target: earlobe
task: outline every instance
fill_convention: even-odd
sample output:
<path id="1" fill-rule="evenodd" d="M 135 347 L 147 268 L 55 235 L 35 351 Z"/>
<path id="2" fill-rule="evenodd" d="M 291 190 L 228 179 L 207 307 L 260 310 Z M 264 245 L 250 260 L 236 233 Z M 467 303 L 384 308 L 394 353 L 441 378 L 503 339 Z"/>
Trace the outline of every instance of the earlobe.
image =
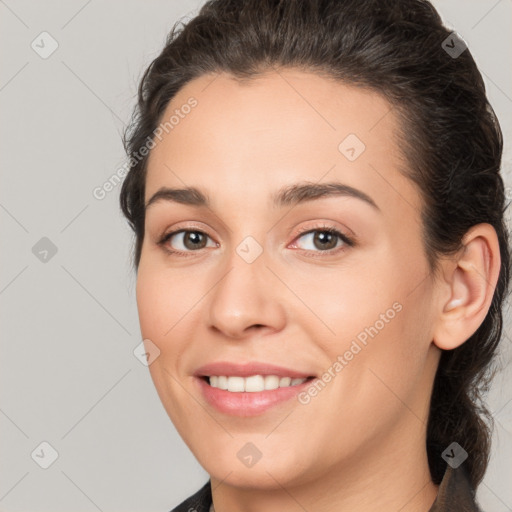
<path id="1" fill-rule="evenodd" d="M 472 336 L 484 320 L 490 307 L 498 279 L 501 261 L 497 236 L 495 230 L 490 224 L 484 223 L 473 226 L 463 238 L 463 248 L 454 260 L 443 262 L 445 279 L 444 286 L 448 285 L 449 289 L 440 303 L 439 311 L 433 338 L 434 344 L 439 348 L 445 350 L 451 350 L 461 345 Z"/>

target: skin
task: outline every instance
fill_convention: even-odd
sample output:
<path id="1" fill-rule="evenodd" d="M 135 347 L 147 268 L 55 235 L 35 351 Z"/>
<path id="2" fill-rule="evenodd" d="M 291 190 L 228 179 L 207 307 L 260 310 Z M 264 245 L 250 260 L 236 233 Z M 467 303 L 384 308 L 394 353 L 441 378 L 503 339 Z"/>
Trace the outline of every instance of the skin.
<path id="1" fill-rule="evenodd" d="M 488 311 L 499 270 L 498 242 L 493 228 L 485 223 L 472 228 L 464 240 L 466 247 L 455 256 L 441 259 L 440 274 L 430 274 L 422 239 L 421 196 L 414 183 L 397 170 L 405 165 L 397 137 L 399 122 L 387 101 L 376 92 L 349 86 L 294 69 L 273 71 L 243 84 L 226 74 L 203 76 L 187 84 L 168 104 L 164 120 L 193 96 L 199 104 L 150 151 L 145 196 L 147 202 L 160 187 L 197 186 L 210 197 L 211 207 L 197 207 L 161 200 L 148 207 L 136 292 L 142 334 L 159 348 L 160 354 L 149 368 L 160 399 L 182 438 L 211 477 L 216 512 L 255 511 L 428 511 L 439 490 L 431 481 L 425 446 L 427 420 L 433 381 L 441 351 L 461 345 L 479 326 Z M 322 376 L 359 334 L 396 303 L 402 308 L 307 405 L 292 399 L 254 417 L 237 417 L 218 412 L 205 401 L 192 374 L 200 366 L 213 361 L 268 362 Z M 323 197 L 291 207 L 273 208 L 269 198 L 282 187 L 304 180 L 315 183 L 339 181 L 371 196 L 378 209 L 353 196 Z M 309 235 L 297 235 L 299 228 L 317 229 L 318 222 L 358 238 L 352 247 L 337 239 L 327 251 Z M 185 228 L 208 235 L 200 249 L 185 245 L 182 233 L 166 243 L 168 248 L 187 252 L 188 257 L 170 254 L 157 242 L 164 233 Z M 337 147 L 352 132 L 367 146 L 357 160 L 349 161 Z M 245 237 L 253 236 L 264 252 L 250 264 L 235 251 Z M 263 454 L 255 465 L 246 468 L 236 454 L 249 441 Z"/>

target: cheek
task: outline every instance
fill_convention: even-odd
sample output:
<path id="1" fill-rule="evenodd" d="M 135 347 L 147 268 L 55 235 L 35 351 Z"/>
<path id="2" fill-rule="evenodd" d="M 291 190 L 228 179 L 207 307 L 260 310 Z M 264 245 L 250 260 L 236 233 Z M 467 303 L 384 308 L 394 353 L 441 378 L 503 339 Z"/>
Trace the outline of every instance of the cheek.
<path id="1" fill-rule="evenodd" d="M 190 316 L 194 315 L 190 305 L 192 299 L 184 297 L 187 286 L 181 282 L 176 274 L 169 275 L 169 271 L 141 259 L 137 276 L 136 291 L 136 296 L 139 320 L 142 337 L 149 340 L 157 346 L 160 351 L 158 356 L 149 367 L 149 371 L 156 389 L 162 402 L 173 422 L 178 423 L 187 417 L 191 403 L 179 382 L 183 379 L 181 364 L 188 340 L 192 334 L 189 329 Z"/>
<path id="2" fill-rule="evenodd" d="M 376 323 L 379 331 L 385 330 L 397 314 L 393 306 L 401 297 L 396 293 L 397 285 L 390 277 L 390 268 L 382 258 L 366 255 L 367 261 L 352 259 L 347 263 L 342 262 L 339 267 L 308 269 L 300 272 L 284 268 L 280 271 L 284 281 L 292 283 L 294 294 L 302 300 L 298 302 L 294 297 L 290 297 L 291 308 L 289 310 L 290 316 L 297 315 L 291 318 L 308 332 L 310 340 L 320 344 L 333 357 L 348 349 L 351 341 L 358 336 L 363 341 L 369 337 L 365 330 Z M 380 319 L 381 315 L 385 315 L 386 324 Z"/>
<path id="3" fill-rule="evenodd" d="M 148 259 L 139 265 L 136 287 L 136 296 L 141 334 L 143 338 L 151 340 L 160 350 L 159 356 L 149 368 L 154 380 L 161 373 L 158 383 L 168 381 L 174 386 L 172 378 L 165 372 L 170 372 L 174 377 L 184 378 L 195 352 L 190 345 L 190 340 L 197 338 L 197 328 L 201 323 L 200 318 L 204 313 L 201 297 L 206 295 L 205 280 L 190 277 L 190 271 L 183 272 L 160 265 Z"/>
<path id="4" fill-rule="evenodd" d="M 144 338 L 157 338 L 159 333 L 161 334 L 163 327 L 161 313 L 164 307 L 166 300 L 161 282 L 157 277 L 156 272 L 152 271 L 146 266 L 141 263 L 137 274 L 136 295 L 137 306 L 141 331 Z"/>
<path id="5" fill-rule="evenodd" d="M 136 288 L 136 298 L 141 330 L 144 337 L 153 338 L 164 341 L 170 338 L 175 324 L 185 321 L 185 316 L 194 312 L 189 311 L 200 293 L 196 281 L 191 283 L 188 278 L 182 277 L 177 273 L 154 264 L 143 263 L 139 267 Z"/>
<path id="6" fill-rule="evenodd" d="M 431 290 L 426 276 L 429 269 L 422 263 L 405 267 L 398 263 L 403 260 L 390 252 L 381 254 L 372 264 L 368 264 L 364 272 L 360 267 L 357 272 L 350 271 L 324 282 L 315 294 L 309 294 L 310 306 L 321 313 L 321 318 L 333 331 L 330 336 L 319 336 L 310 331 L 311 339 L 317 340 L 330 363 L 324 370 L 336 375 L 332 389 L 341 394 L 343 403 L 364 404 L 378 411 L 384 403 L 392 409 L 396 400 L 395 393 L 405 400 L 413 395 L 423 376 L 431 339 L 430 324 L 430 306 Z M 419 255 L 416 261 L 422 261 Z"/>

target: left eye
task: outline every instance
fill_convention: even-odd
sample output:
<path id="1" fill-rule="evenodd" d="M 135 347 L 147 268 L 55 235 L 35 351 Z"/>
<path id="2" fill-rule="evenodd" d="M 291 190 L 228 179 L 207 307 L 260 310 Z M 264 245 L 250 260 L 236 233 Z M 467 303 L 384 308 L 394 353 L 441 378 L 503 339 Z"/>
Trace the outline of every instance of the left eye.
<path id="1" fill-rule="evenodd" d="M 345 235 L 334 229 L 331 228 L 327 229 L 317 229 L 309 231 L 299 236 L 296 240 L 305 239 L 306 243 L 310 245 L 310 247 L 300 247 L 306 250 L 319 250 L 322 252 L 332 250 L 339 247 L 338 242 L 341 241 L 341 245 L 352 245 L 350 240 Z"/>

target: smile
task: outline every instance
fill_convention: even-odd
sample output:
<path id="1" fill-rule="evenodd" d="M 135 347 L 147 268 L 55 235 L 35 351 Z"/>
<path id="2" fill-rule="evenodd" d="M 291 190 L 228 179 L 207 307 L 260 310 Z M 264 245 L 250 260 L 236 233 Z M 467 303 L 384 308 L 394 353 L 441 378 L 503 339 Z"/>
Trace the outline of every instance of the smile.
<path id="1" fill-rule="evenodd" d="M 274 375 L 261 375 L 257 374 L 246 377 L 236 376 L 212 376 L 196 377 L 195 381 L 199 387 L 198 391 L 205 401 L 218 412 L 231 416 L 248 417 L 257 416 L 287 402 L 299 404 L 298 400 L 292 400 L 308 386 L 315 377 L 301 378 L 281 377 Z"/>
<path id="2" fill-rule="evenodd" d="M 207 377 L 209 384 L 211 387 L 235 393 L 247 392 L 251 393 L 274 390 L 280 388 L 291 387 L 299 385 L 306 381 L 308 378 L 302 378 L 280 377 L 276 375 L 252 375 L 247 377 L 235 376 L 211 376 Z"/>

